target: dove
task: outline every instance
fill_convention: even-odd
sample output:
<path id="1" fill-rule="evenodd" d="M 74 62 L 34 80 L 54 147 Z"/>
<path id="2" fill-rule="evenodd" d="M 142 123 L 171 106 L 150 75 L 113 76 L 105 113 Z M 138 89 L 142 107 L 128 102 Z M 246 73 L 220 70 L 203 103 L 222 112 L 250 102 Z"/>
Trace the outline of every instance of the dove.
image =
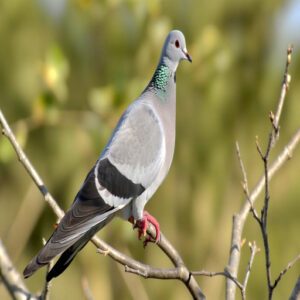
<path id="1" fill-rule="evenodd" d="M 173 158 L 175 143 L 176 100 L 176 70 L 181 60 L 193 61 L 187 51 L 184 34 L 177 30 L 172 30 L 167 36 L 163 46 L 159 62 L 152 78 L 145 89 L 137 99 L 131 103 L 121 117 L 101 155 L 87 175 L 72 204 L 45 245 L 26 267 L 23 274 L 26 279 L 41 267 L 47 265 L 55 256 L 60 256 L 53 268 L 49 271 L 46 278 L 48 282 L 62 273 L 69 265 L 77 254 L 88 242 L 93 236 L 116 216 L 132 222 L 139 232 L 139 237 L 145 236 L 149 223 L 153 225 L 156 231 L 156 236 L 154 240 L 148 236 L 145 240 L 145 246 L 149 241 L 158 242 L 160 238 L 160 229 L 158 221 L 148 212 L 143 209 L 163 181 L 169 171 Z"/>

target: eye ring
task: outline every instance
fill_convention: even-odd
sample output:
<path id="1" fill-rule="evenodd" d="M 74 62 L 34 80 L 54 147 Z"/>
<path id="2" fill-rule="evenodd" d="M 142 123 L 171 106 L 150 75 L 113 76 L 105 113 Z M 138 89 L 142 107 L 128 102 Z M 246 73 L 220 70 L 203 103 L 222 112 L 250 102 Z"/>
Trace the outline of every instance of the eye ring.
<path id="1" fill-rule="evenodd" d="M 179 48 L 180 46 L 180 44 L 178 40 L 176 40 L 175 43 L 176 48 Z"/>

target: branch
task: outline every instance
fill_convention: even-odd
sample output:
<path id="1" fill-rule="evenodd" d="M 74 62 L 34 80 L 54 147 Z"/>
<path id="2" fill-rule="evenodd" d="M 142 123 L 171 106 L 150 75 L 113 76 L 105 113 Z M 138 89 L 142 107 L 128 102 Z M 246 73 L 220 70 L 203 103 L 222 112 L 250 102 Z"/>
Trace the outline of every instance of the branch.
<path id="1" fill-rule="evenodd" d="M 287 50 L 287 57 L 284 74 L 283 80 L 280 97 L 279 99 L 275 116 L 271 113 L 270 116 L 271 121 L 273 125 L 273 127 L 276 133 L 278 133 L 279 127 L 279 121 L 281 116 L 283 105 L 285 100 L 286 94 L 289 88 L 290 80 L 291 82 L 291 77 L 288 72 L 289 67 L 291 63 L 291 57 L 293 50 L 293 46 L 289 46 Z"/>
<path id="2" fill-rule="evenodd" d="M 44 199 L 50 206 L 56 215 L 58 216 L 59 220 L 63 217 L 64 213 L 55 200 L 49 192 L 41 178 L 27 157 L 19 144 L 16 139 L 16 138 L 7 122 L 0 108 L 0 123 L 2 127 L 2 134 L 7 137 L 9 141 L 12 145 L 17 155 L 18 159 L 32 179 L 44 197 Z"/>
<path id="3" fill-rule="evenodd" d="M 140 262 L 120 252 L 112 247 L 101 240 L 97 241 L 98 252 L 104 255 L 107 255 L 119 263 L 125 266 L 125 271 L 131 273 L 141 276 L 145 278 L 166 279 L 177 279 L 183 282 L 186 286 L 190 292 L 194 299 L 205 299 L 205 297 L 200 289 L 198 284 L 185 265 L 182 259 L 175 248 L 171 244 L 161 232 L 161 239 L 157 244 L 162 251 L 167 255 L 172 262 L 175 268 L 165 269 L 167 268 L 156 268 Z M 154 227 L 150 224 L 146 232 L 155 239 L 156 233 Z M 93 244 L 95 242 L 93 238 Z"/>
<path id="4" fill-rule="evenodd" d="M 91 239 L 92 243 L 99 249 L 98 252 L 110 256 L 111 258 L 125 266 L 125 271 L 149 278 L 166 279 L 177 279 L 183 282 L 194 299 L 206 299 L 194 277 L 190 273 L 178 252 L 168 240 L 161 233 L 161 239 L 157 244 L 159 247 L 167 256 L 171 261 L 175 268 L 171 269 L 165 269 L 155 268 L 135 260 L 118 251 L 97 237 L 95 236 Z M 63 218 L 64 213 L 47 189 L 44 183 L 18 143 L 2 112 L 0 111 L 0 123 L 2 127 L 2 132 L 8 139 L 13 146 L 19 160 L 40 190 L 45 200 L 50 206 L 59 219 Z M 155 229 L 150 225 L 147 230 L 147 233 L 155 239 L 156 234 Z"/>
<path id="5" fill-rule="evenodd" d="M 248 202 L 250 206 L 250 209 L 252 213 L 254 218 L 259 221 L 259 217 L 257 212 L 256 211 L 250 198 L 249 191 L 247 175 L 241 156 L 240 150 L 238 142 L 236 142 L 236 150 L 240 166 L 242 172 L 243 180 L 242 185 L 244 193 Z"/>
<path id="6" fill-rule="evenodd" d="M 86 276 L 83 276 L 81 280 L 81 282 L 83 293 L 84 295 L 86 300 L 94 300 L 94 298 L 92 294 L 88 280 Z"/>
<path id="7" fill-rule="evenodd" d="M 267 147 L 266 154 L 264 155 L 258 143 L 256 143 L 258 151 L 263 160 L 267 160 L 267 172 L 265 169 L 263 175 L 259 180 L 253 190 L 246 195 L 246 200 L 238 213 L 233 216 L 232 234 L 231 239 L 231 244 L 227 268 L 234 277 L 237 276 L 240 260 L 240 247 L 242 238 L 242 234 L 245 222 L 251 210 L 256 220 L 258 220 L 258 216 L 254 211 L 253 206 L 259 195 L 266 186 L 266 182 L 270 182 L 274 174 L 283 166 L 286 161 L 290 159 L 294 150 L 300 142 L 300 127 L 296 132 L 289 142 L 273 162 L 272 164 L 269 164 L 269 153 L 279 135 L 279 122 L 285 98 L 291 78 L 288 73 L 288 69 L 291 59 L 292 48 L 290 46 L 287 51 L 287 59 L 281 91 L 275 115 L 271 112 L 270 114 L 270 118 L 272 125 L 272 132 L 269 138 L 269 142 Z M 236 285 L 230 280 L 226 280 L 226 299 L 231 300 L 235 298 Z M 267 204 L 266 208 L 268 208 L 268 197 L 266 197 Z M 264 219 L 268 215 L 264 212 Z M 269 194 L 267 189 L 266 195 Z"/>
<path id="8" fill-rule="evenodd" d="M 50 298 L 49 294 L 51 286 L 51 281 L 48 282 L 45 276 L 45 283 L 44 288 L 39 298 L 39 300 L 49 300 Z M 53 266 L 53 261 L 50 261 L 47 265 L 47 268 L 46 277 L 48 273 Z M 43 245 L 47 244 L 46 243 L 46 241 L 43 237 Z"/>
<path id="9" fill-rule="evenodd" d="M 261 219 L 255 218 L 258 223 L 260 227 L 263 239 L 265 256 L 266 271 L 268 291 L 268 296 L 270 300 L 272 299 L 273 292 L 277 284 L 276 280 L 272 285 L 271 268 L 271 262 L 269 241 L 267 228 L 268 222 L 268 217 L 270 198 L 268 170 L 269 168 L 269 159 L 272 148 L 273 148 L 278 140 L 279 136 L 279 122 L 281 115 L 282 110 L 285 100 L 291 78 L 288 73 L 288 69 L 291 61 L 292 47 L 289 47 L 287 51 L 287 57 L 286 64 L 282 86 L 281 93 L 278 103 L 276 112 L 275 116 L 271 111 L 269 117 L 272 124 L 272 129 L 270 133 L 267 148 L 265 154 L 262 154 L 262 150 L 257 142 L 257 148 L 264 165 L 265 187 L 265 191 L 264 204 L 261 213 Z M 281 276 L 278 277 L 279 281 L 284 273 L 281 273 Z"/>
<path id="10" fill-rule="evenodd" d="M 246 299 L 246 290 L 252 267 L 256 253 L 260 250 L 256 245 L 256 243 L 255 241 L 252 243 L 249 242 L 250 252 L 251 252 L 250 259 L 248 263 L 245 278 L 243 283 L 242 292 L 241 290 L 243 300 Z"/>
<path id="11" fill-rule="evenodd" d="M 248 200 L 246 200 L 241 209 L 237 214 L 233 216 L 233 223 L 232 230 L 231 245 L 229 259 L 227 268 L 233 276 L 236 276 L 239 265 L 240 259 L 240 247 L 242 236 L 243 229 L 251 207 Z M 273 178 L 273 177 L 292 156 L 293 152 L 299 144 L 300 140 L 300 127 L 295 133 L 288 143 L 270 166 L 268 172 L 269 181 Z M 265 179 L 263 175 L 259 180 L 249 196 L 250 201 L 254 204 L 264 187 Z M 226 299 L 235 299 L 235 292 L 236 288 L 234 284 L 229 280 L 227 280 L 226 287 Z"/>
<path id="12" fill-rule="evenodd" d="M 282 278 L 282 276 L 286 274 L 288 270 L 292 268 L 300 259 L 300 254 L 298 254 L 293 260 L 289 262 L 285 268 L 280 272 L 277 278 L 276 278 L 272 287 L 273 287 L 273 289 L 275 288 Z"/>
<path id="13" fill-rule="evenodd" d="M 226 268 L 224 271 L 218 272 L 212 272 L 204 270 L 198 271 L 192 271 L 191 274 L 195 276 L 204 276 L 208 277 L 223 276 L 230 280 L 241 290 L 243 289 L 243 287 L 242 283 L 239 282 L 238 279 L 230 274 Z"/>
<path id="14" fill-rule="evenodd" d="M 195 276 L 206 276 L 208 277 L 223 276 L 229 280 L 238 287 L 241 293 L 242 299 L 245 300 L 246 298 L 246 290 L 251 270 L 254 260 L 254 258 L 256 254 L 259 250 L 257 247 L 255 242 L 251 243 L 249 243 L 249 247 L 251 252 L 250 258 L 248 263 L 246 272 L 244 282 L 242 283 L 226 269 L 224 271 L 218 272 L 210 272 L 205 270 L 197 271 L 192 271 L 191 274 Z"/>
<path id="15" fill-rule="evenodd" d="M 22 280 L 20 275 L 15 268 L 8 255 L 3 245 L 1 239 L 0 241 L 0 277 L 13 299 L 20 300 L 38 300 L 38 297 L 35 296 L 30 293 Z"/>

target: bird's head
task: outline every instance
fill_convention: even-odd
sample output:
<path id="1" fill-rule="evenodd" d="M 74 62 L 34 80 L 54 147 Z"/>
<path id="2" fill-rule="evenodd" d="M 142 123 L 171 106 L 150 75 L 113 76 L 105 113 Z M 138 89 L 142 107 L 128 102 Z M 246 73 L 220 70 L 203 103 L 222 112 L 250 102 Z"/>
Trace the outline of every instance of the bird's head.
<path id="1" fill-rule="evenodd" d="M 192 63 L 192 59 L 190 55 L 188 54 L 186 46 L 185 38 L 182 32 L 177 30 L 172 30 L 168 35 L 165 42 L 162 52 L 161 61 L 175 71 L 177 67 L 179 62 L 182 60 L 187 60 Z"/>

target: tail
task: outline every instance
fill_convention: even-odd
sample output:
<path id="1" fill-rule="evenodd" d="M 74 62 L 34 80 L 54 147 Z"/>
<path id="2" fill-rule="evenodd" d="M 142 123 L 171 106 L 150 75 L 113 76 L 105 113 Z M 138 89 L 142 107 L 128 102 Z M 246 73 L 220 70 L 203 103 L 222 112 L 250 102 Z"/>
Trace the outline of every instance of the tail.
<path id="1" fill-rule="evenodd" d="M 26 267 L 23 272 L 23 275 L 25 279 L 31 276 L 37 270 L 43 266 L 49 263 L 47 262 L 39 262 L 38 257 L 39 256 L 36 256 L 30 261 Z"/>
<path id="2" fill-rule="evenodd" d="M 98 231 L 102 228 L 111 220 L 113 216 L 110 216 L 102 222 L 96 225 L 89 230 L 75 242 L 75 243 L 65 250 L 54 266 L 47 275 L 47 279 L 48 283 L 52 278 L 59 276 L 69 265 L 77 254 L 88 242 L 95 234 Z M 48 241 L 46 245 L 41 250 L 38 255 L 31 260 L 24 270 L 23 273 L 24 278 L 28 278 L 40 268 L 48 264 L 54 257 L 58 255 L 62 252 L 59 247 L 56 249 L 52 247 L 49 250 L 47 246 L 51 241 L 52 236 Z"/>
<path id="3" fill-rule="evenodd" d="M 86 234 L 73 245 L 64 252 L 60 257 L 54 266 L 47 275 L 46 278 L 47 282 L 58 276 L 65 271 L 65 270 L 70 264 L 73 260 L 79 251 L 83 249 L 84 247 L 95 234 L 98 231 L 108 222 L 104 222 L 89 230 Z"/>

